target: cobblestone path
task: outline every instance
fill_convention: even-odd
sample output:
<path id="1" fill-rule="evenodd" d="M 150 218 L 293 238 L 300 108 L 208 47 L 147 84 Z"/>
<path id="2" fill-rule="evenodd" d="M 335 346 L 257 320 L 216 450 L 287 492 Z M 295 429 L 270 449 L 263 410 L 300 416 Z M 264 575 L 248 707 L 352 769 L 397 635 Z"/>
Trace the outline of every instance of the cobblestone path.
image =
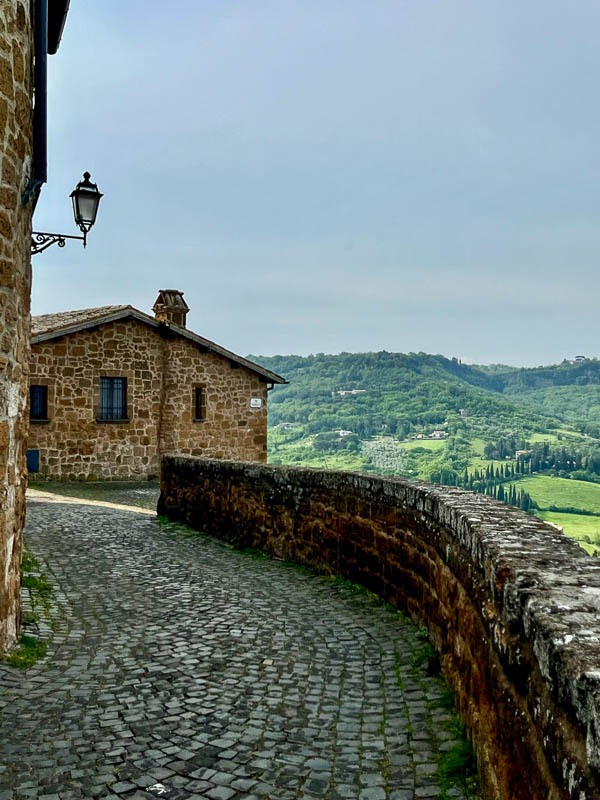
<path id="1" fill-rule="evenodd" d="M 54 630 L 41 630 L 49 638 L 48 655 L 25 673 L 0 663 L 0 799 L 40 797 L 51 800 L 78 798 L 208 798 L 215 800 L 234 798 L 402 800 L 440 796 L 436 775 L 438 750 L 448 750 L 453 743 L 445 726 L 450 713 L 435 704 L 444 690 L 439 680 L 427 678 L 411 657 L 422 643 L 401 616 L 347 586 L 293 566 L 241 554 L 216 541 L 138 513 L 99 507 L 35 501 L 29 503 L 26 543 L 54 588 L 50 601 Z M 462 792 L 452 788 L 447 797 L 463 797 Z"/>

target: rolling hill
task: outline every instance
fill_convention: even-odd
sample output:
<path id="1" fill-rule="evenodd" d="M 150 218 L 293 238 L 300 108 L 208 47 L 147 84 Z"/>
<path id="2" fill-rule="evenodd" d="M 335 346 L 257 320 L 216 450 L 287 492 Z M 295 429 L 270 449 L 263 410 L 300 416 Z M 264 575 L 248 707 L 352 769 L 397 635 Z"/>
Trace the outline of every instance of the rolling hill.
<path id="1" fill-rule="evenodd" d="M 578 515 L 576 529 L 597 531 L 595 518 L 586 526 L 586 515 L 600 504 L 600 362 L 594 360 L 528 369 L 500 365 L 475 367 L 443 356 L 420 353 L 399 354 L 384 351 L 376 353 L 300 356 L 248 357 L 285 377 L 290 384 L 273 388 L 269 400 L 269 461 L 274 462 L 395 474 L 460 485 L 510 501 L 544 517 Z M 563 482 L 574 481 L 584 489 L 565 512 L 564 503 L 547 501 L 555 488 L 557 496 L 564 497 Z"/>

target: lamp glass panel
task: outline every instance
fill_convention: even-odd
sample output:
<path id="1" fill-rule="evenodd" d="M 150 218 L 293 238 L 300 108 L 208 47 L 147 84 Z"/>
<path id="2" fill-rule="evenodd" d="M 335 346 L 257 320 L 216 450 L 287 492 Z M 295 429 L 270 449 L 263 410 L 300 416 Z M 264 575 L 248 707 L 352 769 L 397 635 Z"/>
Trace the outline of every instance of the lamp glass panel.
<path id="1" fill-rule="evenodd" d="M 98 193 L 79 190 L 74 197 L 74 211 L 77 223 L 81 223 L 90 225 L 94 224 L 98 208 L 100 198 Z"/>

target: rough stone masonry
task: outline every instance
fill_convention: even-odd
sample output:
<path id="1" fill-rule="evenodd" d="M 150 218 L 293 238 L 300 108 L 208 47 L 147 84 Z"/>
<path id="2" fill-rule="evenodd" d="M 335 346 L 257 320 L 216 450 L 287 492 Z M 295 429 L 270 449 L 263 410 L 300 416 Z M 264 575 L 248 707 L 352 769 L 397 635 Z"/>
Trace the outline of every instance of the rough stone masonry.
<path id="1" fill-rule="evenodd" d="M 14 643 L 18 630 L 21 547 L 21 536 L 25 511 L 25 455 L 27 387 L 27 371 L 30 331 L 29 307 L 31 274 L 30 253 L 32 204 L 21 205 L 21 197 L 30 176 L 32 148 L 31 122 L 32 108 L 32 33 L 29 2 L 1 2 L 0 7 L 0 589 L 0 651 Z"/>
<path id="2" fill-rule="evenodd" d="M 179 453 L 206 457 L 266 461 L 267 425 L 267 393 L 269 384 L 286 382 L 279 376 L 186 329 L 180 306 L 156 302 L 154 318 L 130 306 L 110 306 L 34 317 L 30 367 L 30 388 L 44 395 L 41 419 L 32 414 L 28 448 L 38 458 L 30 469 L 52 479 L 137 479 L 159 476 L 161 454 Z M 121 384 L 120 409 L 102 407 L 103 386 L 117 381 Z M 160 290 L 159 300 L 165 295 L 183 300 L 183 293 L 177 290 Z"/>
<path id="3" fill-rule="evenodd" d="M 203 460 L 186 457 L 164 458 L 159 513 L 239 545 L 258 548 L 358 582 L 425 623 L 440 653 L 443 670 L 454 689 L 462 716 L 473 732 L 485 797 L 500 800 L 598 800 L 600 793 L 600 563 L 552 527 L 511 507 L 457 488 L 352 473 Z"/>

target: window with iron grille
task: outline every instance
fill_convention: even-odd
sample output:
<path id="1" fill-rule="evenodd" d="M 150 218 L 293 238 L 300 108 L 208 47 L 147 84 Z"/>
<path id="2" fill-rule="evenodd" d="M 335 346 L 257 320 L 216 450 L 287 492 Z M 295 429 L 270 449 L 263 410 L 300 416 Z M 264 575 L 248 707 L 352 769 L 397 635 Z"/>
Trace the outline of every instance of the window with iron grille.
<path id="1" fill-rule="evenodd" d="M 48 420 L 48 387 L 44 385 L 30 385 L 30 420 Z"/>
<path id="2" fill-rule="evenodd" d="M 194 393 L 195 395 L 195 410 L 194 419 L 195 421 L 204 420 L 206 417 L 205 387 L 195 387 Z"/>
<path id="3" fill-rule="evenodd" d="M 123 420 L 127 418 L 127 379 L 122 377 L 101 377 L 100 382 L 100 401 L 99 418 L 102 420 Z"/>

